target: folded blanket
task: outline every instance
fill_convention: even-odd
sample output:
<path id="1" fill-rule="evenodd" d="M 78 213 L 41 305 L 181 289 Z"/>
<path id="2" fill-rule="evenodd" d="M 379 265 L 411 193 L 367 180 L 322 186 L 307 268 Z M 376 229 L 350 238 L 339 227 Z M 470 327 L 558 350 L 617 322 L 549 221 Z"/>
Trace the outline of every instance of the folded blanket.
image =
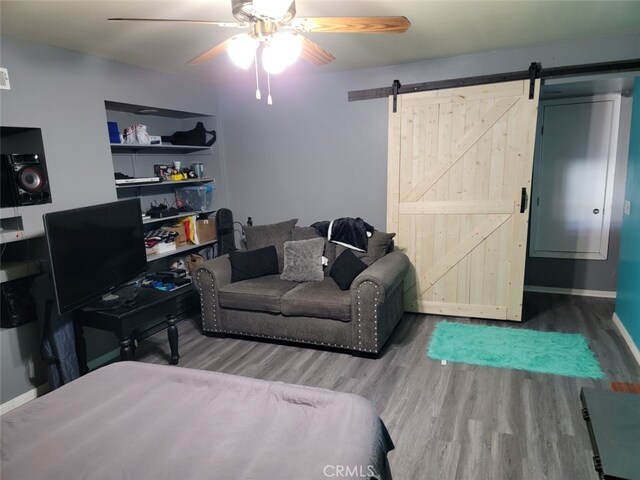
<path id="1" fill-rule="evenodd" d="M 374 228 L 359 217 L 355 218 L 348 217 L 344 217 L 333 220 L 329 224 L 327 232 L 327 237 L 329 241 L 360 252 L 366 252 L 368 247 L 368 238 L 372 235 Z"/>
<path id="2" fill-rule="evenodd" d="M 316 234 L 321 237 L 326 238 L 327 238 L 329 223 L 330 225 L 330 221 L 321 221 L 313 223 L 309 226 L 314 229 Z"/>

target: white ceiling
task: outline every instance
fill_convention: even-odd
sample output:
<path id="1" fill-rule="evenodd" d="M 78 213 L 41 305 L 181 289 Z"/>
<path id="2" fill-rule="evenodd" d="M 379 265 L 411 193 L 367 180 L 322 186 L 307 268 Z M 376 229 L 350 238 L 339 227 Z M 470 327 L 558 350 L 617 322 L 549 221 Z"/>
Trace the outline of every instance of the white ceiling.
<path id="1" fill-rule="evenodd" d="M 337 57 L 333 63 L 323 66 L 312 66 L 301 60 L 292 69 L 300 73 L 338 71 L 397 64 L 506 48 L 574 41 L 583 39 L 640 33 L 640 1 L 522 1 L 518 0 L 486 1 L 327 0 L 297 0 L 297 17 L 314 16 L 349 16 L 404 15 L 412 22 L 411 28 L 404 34 L 380 34 L 316 33 L 307 35 Z M 240 71 L 223 55 L 203 65 L 186 65 L 188 60 L 235 34 L 238 30 L 207 25 L 118 23 L 106 22 L 109 17 L 134 17 L 175 18 L 232 21 L 231 0 L 190 0 L 64 1 L 0 0 L 0 33 L 96 55 L 143 67 L 213 83 L 247 77 L 247 72 Z"/>

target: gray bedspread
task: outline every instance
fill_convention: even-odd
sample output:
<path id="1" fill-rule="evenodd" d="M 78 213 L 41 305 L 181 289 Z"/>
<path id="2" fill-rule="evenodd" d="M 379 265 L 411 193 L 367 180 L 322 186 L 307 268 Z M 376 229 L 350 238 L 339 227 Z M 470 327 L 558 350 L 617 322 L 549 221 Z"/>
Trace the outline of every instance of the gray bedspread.
<path id="1" fill-rule="evenodd" d="M 387 430 L 369 402 L 362 397 L 320 389 L 184 368 L 129 362 L 121 362 L 100 369 L 2 416 L 1 431 L 0 473 L 3 480 L 148 479 L 267 479 L 391 478 L 386 453 L 394 447 Z"/>

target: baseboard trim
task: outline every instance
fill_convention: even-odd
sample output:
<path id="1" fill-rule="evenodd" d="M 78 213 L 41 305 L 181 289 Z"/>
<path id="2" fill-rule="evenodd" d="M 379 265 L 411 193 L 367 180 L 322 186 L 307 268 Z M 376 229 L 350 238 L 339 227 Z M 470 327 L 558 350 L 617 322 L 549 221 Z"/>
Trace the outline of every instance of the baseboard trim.
<path id="1" fill-rule="evenodd" d="M 45 383 L 22 394 L 0 405 L 0 416 L 36 398 L 41 396 L 50 391 L 49 384 Z"/>
<path id="2" fill-rule="evenodd" d="M 627 344 L 629 348 L 637 363 L 640 365 L 640 351 L 623 324 L 618 316 L 614 311 L 612 319 L 614 324 L 623 338 Z"/>
<path id="3" fill-rule="evenodd" d="M 527 292 L 548 293 L 582 296 L 604 298 L 616 298 L 616 292 L 614 291 L 591 290 L 577 289 L 569 289 L 565 288 L 549 287 L 530 285 L 525 285 L 523 290 Z"/>
<path id="4" fill-rule="evenodd" d="M 50 388 L 48 383 L 45 383 L 22 394 L 4 403 L 0 404 L 0 416 L 24 404 L 49 392 Z M 90 371 L 114 360 L 119 357 L 119 350 L 115 349 L 100 356 L 87 363 Z"/>

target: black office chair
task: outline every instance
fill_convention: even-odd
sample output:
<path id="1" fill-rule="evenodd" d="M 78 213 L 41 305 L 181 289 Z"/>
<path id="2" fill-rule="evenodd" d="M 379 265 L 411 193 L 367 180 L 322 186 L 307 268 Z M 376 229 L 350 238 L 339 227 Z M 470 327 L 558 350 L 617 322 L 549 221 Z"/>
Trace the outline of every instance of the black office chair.
<path id="1" fill-rule="evenodd" d="M 235 236 L 233 216 L 232 212 L 229 209 L 224 208 L 217 210 L 215 219 L 217 232 L 217 257 L 237 250 L 235 242 Z"/>

